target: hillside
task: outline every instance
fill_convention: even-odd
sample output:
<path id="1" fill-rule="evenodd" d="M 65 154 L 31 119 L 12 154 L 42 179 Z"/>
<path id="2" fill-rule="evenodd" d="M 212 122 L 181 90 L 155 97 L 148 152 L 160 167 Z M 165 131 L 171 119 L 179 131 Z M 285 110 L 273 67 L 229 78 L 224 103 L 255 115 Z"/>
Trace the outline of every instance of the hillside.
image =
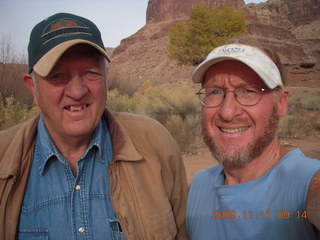
<path id="1" fill-rule="evenodd" d="M 176 62 L 168 58 L 166 47 L 169 40 L 168 34 L 169 30 L 176 22 L 186 20 L 193 6 L 200 3 L 216 7 L 231 5 L 238 9 L 242 9 L 245 13 L 247 24 L 247 34 L 256 39 L 261 43 L 271 47 L 278 52 L 289 74 L 288 86 L 320 87 L 320 14 L 320 2 L 312 0 L 269 0 L 265 3 L 253 4 L 245 4 L 243 0 L 149 0 L 147 12 L 146 25 L 133 35 L 121 41 L 120 45 L 114 50 L 109 76 L 111 81 L 116 81 L 132 88 L 139 88 L 146 80 L 159 87 L 174 87 L 183 84 L 192 84 L 189 79 L 194 66 L 178 66 Z"/>

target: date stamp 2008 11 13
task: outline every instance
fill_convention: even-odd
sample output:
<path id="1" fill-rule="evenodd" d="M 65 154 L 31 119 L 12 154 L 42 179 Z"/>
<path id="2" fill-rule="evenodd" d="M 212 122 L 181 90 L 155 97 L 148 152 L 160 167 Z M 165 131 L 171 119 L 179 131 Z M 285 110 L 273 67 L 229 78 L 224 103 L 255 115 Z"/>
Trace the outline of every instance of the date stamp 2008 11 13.
<path id="1" fill-rule="evenodd" d="M 307 211 L 299 211 L 291 212 L 286 210 L 282 211 L 276 211 L 272 213 L 271 211 L 256 211 L 258 212 L 250 211 L 243 211 L 241 212 L 224 210 L 219 211 L 216 210 L 212 211 L 212 219 L 216 220 L 221 219 L 270 219 L 273 217 L 284 220 L 292 218 L 301 219 L 306 219 L 307 217 Z M 275 216 L 272 214 L 276 214 Z"/>

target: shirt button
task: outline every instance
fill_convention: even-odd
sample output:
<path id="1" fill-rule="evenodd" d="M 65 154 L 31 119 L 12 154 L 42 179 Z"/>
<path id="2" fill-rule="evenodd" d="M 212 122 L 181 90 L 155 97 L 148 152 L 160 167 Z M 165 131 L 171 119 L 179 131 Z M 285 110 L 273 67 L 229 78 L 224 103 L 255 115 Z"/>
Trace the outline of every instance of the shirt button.
<path id="1" fill-rule="evenodd" d="M 81 188 L 81 186 L 80 185 L 76 185 L 75 189 L 78 190 L 82 189 Z"/>
<path id="2" fill-rule="evenodd" d="M 77 232 L 84 233 L 85 229 L 86 228 L 81 227 L 77 230 L 79 231 Z"/>

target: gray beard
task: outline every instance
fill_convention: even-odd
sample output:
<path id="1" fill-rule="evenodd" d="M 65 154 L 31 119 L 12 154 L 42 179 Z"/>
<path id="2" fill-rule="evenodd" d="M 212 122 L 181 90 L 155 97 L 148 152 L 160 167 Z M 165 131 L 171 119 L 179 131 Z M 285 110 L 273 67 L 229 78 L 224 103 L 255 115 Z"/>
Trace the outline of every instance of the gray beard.
<path id="1" fill-rule="evenodd" d="M 203 124 L 202 125 L 202 132 L 204 141 L 208 147 L 215 159 L 222 165 L 226 167 L 240 167 L 244 166 L 249 163 L 255 158 L 261 154 L 271 142 L 275 139 L 277 132 L 277 127 L 279 119 L 276 115 L 276 111 L 273 111 L 269 119 L 268 124 L 265 129 L 264 133 L 257 139 L 253 142 L 248 144 L 245 148 L 240 151 L 236 149 L 229 149 L 228 152 L 222 151 L 218 147 L 212 140 Z"/>

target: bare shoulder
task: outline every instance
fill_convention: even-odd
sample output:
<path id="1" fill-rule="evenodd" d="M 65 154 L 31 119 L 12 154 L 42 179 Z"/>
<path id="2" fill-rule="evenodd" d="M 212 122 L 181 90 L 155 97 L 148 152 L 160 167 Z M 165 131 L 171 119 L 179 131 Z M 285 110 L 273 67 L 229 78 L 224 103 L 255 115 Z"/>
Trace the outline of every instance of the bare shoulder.
<path id="1" fill-rule="evenodd" d="M 318 171 L 314 176 L 311 182 L 308 193 L 307 200 L 307 211 L 309 220 L 320 232 L 320 171 Z"/>

